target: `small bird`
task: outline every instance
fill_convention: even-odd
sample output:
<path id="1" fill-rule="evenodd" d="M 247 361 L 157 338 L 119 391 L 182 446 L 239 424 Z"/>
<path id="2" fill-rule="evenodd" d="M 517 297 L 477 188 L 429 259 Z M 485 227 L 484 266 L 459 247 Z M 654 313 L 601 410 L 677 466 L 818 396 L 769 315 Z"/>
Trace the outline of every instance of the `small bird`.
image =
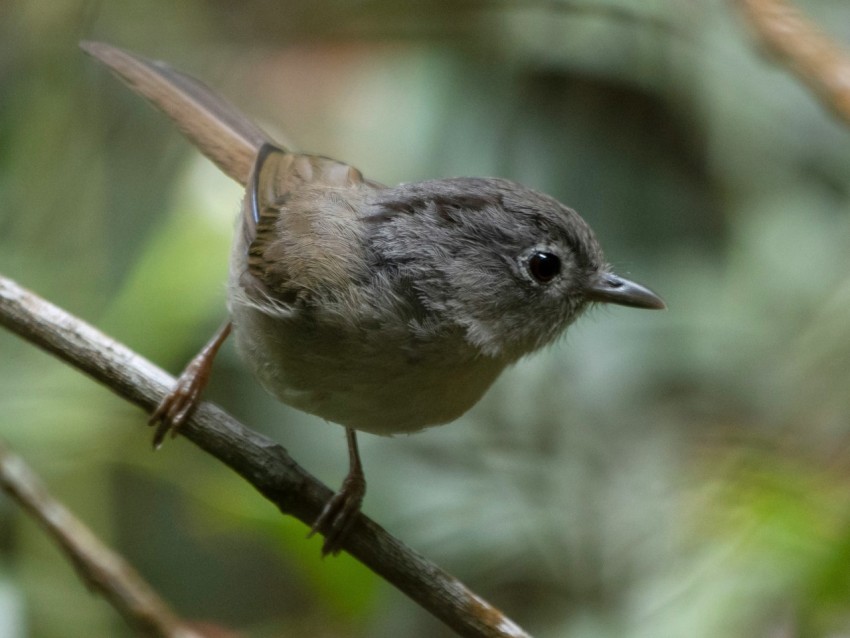
<path id="1" fill-rule="evenodd" d="M 229 319 L 182 372 L 175 386 L 151 417 L 157 448 L 169 432 L 176 433 L 198 403 L 217 352 L 232 330 L 241 356 L 269 392 L 284 403 L 346 427 L 350 463 L 347 476 L 310 531 L 324 534 L 323 554 L 337 554 L 364 498 L 366 483 L 357 445 L 356 430 L 382 435 L 412 432 L 455 420 L 473 406 L 508 365 L 555 340 L 590 304 L 597 302 L 652 309 L 666 307 L 653 291 L 612 273 L 589 225 L 574 211 L 548 196 L 506 179 L 464 177 L 385 186 L 364 177 L 357 168 L 329 158 L 287 150 L 208 86 L 166 65 L 102 43 L 82 42 L 80 46 L 173 120 L 184 135 L 228 175 L 247 187 L 232 249 L 227 292 Z"/>

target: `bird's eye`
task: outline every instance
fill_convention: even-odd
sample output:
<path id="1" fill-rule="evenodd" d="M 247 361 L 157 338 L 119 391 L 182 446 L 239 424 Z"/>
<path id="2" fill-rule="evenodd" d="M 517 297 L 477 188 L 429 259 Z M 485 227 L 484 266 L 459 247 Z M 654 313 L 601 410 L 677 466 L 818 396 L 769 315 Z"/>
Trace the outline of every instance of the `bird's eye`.
<path id="1" fill-rule="evenodd" d="M 540 283 L 548 283 L 554 279 L 561 271 L 561 260 L 557 255 L 545 252 L 535 252 L 528 260 L 528 269 L 533 278 Z"/>

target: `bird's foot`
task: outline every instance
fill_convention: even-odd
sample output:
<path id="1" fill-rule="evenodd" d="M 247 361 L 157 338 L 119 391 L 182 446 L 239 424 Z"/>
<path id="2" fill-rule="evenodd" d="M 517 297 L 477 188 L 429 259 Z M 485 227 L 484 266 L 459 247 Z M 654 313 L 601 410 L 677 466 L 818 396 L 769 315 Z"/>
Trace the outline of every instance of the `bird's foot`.
<path id="1" fill-rule="evenodd" d="M 156 449 L 160 448 L 169 432 L 173 438 L 189 417 L 200 401 L 200 397 L 206 382 L 205 375 L 199 369 L 203 364 L 198 361 L 199 357 L 195 357 L 179 377 L 173 389 L 165 396 L 148 421 L 148 425 L 157 427 L 153 439 L 153 444 Z"/>
<path id="2" fill-rule="evenodd" d="M 210 340 L 189 363 L 179 377 L 173 389 L 164 398 L 148 420 L 148 424 L 156 427 L 153 439 L 154 448 L 159 449 L 169 432 L 175 437 L 180 428 L 188 419 L 199 403 L 201 395 L 209 379 L 216 354 L 231 331 L 233 325 L 228 321 L 216 332 Z"/>
<path id="3" fill-rule="evenodd" d="M 313 525 L 308 537 L 318 533 L 324 535 L 324 542 L 322 548 L 322 556 L 336 555 L 341 551 L 343 542 L 359 513 L 366 489 L 365 476 L 360 472 L 351 472 L 346 477 L 339 491 L 330 499 Z"/>

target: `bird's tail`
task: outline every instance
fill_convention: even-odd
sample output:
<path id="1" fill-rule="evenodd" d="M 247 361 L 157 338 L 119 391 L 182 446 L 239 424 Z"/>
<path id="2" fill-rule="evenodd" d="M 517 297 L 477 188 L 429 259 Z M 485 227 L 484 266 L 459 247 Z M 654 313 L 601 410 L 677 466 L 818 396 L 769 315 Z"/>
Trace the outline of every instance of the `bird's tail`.
<path id="1" fill-rule="evenodd" d="M 175 122 L 180 131 L 207 157 L 229 176 L 243 185 L 247 183 L 258 152 L 264 143 L 274 143 L 270 136 L 229 102 L 198 80 L 180 72 L 161 62 L 148 59 L 104 43 L 85 41 L 80 43 L 81 48 L 107 66 L 134 91 L 140 94 Z"/>

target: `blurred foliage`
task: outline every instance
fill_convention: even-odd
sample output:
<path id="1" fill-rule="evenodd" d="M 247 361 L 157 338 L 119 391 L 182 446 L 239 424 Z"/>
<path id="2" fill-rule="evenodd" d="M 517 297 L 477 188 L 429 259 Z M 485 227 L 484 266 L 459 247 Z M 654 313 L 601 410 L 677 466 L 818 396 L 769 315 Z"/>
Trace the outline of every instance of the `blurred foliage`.
<path id="1" fill-rule="evenodd" d="M 176 373 L 223 318 L 223 281 L 239 190 L 193 151 L 168 123 L 75 47 L 79 38 L 100 39 L 165 60 L 204 79 L 300 147 L 350 162 L 383 183 L 456 175 L 501 175 L 544 190 L 577 208 L 594 225 L 612 264 L 665 295 L 670 311 L 651 314 L 620 308 L 591 311 L 557 347 L 519 362 L 471 413 L 452 426 L 394 440 L 361 437 L 370 488 L 364 509 L 397 535 L 454 573 L 537 636 L 601 637 L 840 636 L 850 631 L 850 135 L 791 76 L 762 59 L 730 3 L 679 0 L 485 1 L 195 0 L 163 1 L 6 0 L 0 3 L 0 271 L 107 331 Z M 216 463 L 178 439 L 153 456 L 143 414 L 9 334 L 0 332 L 1 434 L 41 472 L 60 498 L 134 563 L 182 616 L 233 627 L 253 636 L 443 636 L 449 632 L 347 556 L 320 561 L 317 542 Z M 0 502 L 0 636 L 130 635 L 105 602 L 91 597 L 59 554 L 19 511 Z M 207 396 L 284 444 L 302 464 L 334 486 L 346 468 L 342 430 L 279 405 L 265 395 L 226 347 Z M 850 6 L 837 0 L 800 0 L 798 4 L 842 42 L 850 43 Z"/>

